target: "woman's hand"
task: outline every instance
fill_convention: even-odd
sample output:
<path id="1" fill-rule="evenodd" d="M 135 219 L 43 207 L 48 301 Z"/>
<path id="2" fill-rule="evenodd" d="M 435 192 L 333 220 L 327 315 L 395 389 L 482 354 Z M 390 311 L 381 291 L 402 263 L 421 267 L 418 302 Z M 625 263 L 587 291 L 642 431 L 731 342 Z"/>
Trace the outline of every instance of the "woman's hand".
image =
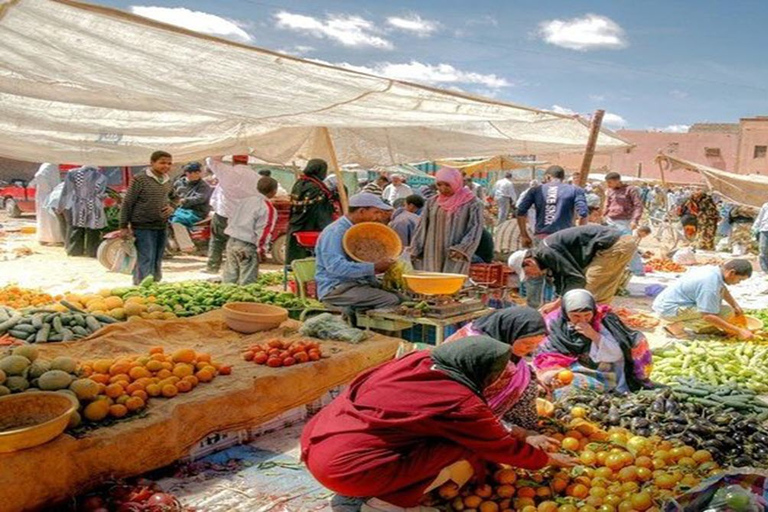
<path id="1" fill-rule="evenodd" d="M 555 467 L 567 468 L 574 467 L 577 463 L 577 459 L 568 455 L 559 453 L 550 453 L 549 456 L 548 465 Z"/>
<path id="2" fill-rule="evenodd" d="M 557 301 L 552 301 L 554 302 L 547 303 L 541 306 L 540 306 L 539 310 L 538 310 L 540 314 L 545 315 L 546 315 L 557 309 L 560 305 Z"/>
<path id="3" fill-rule="evenodd" d="M 560 442 L 553 438 L 543 435 L 534 435 L 526 438 L 525 442 L 534 447 L 548 452 L 552 452 L 556 450 L 560 447 Z"/>
<path id="4" fill-rule="evenodd" d="M 528 433 L 526 429 L 515 425 L 509 427 L 509 432 L 512 437 L 519 441 L 524 442 L 527 440 Z"/>
<path id="5" fill-rule="evenodd" d="M 466 261 L 467 259 L 464 254 L 454 249 L 449 249 L 449 251 L 448 255 L 450 259 L 458 261 Z"/>
<path id="6" fill-rule="evenodd" d="M 749 340 L 754 338 L 755 336 L 756 335 L 747 329 L 739 329 L 737 337 L 741 340 Z"/>
<path id="7" fill-rule="evenodd" d="M 579 333 L 583 335 L 591 340 L 596 343 L 600 341 L 600 335 L 590 324 L 583 322 L 578 323 L 574 325 L 575 330 Z"/>

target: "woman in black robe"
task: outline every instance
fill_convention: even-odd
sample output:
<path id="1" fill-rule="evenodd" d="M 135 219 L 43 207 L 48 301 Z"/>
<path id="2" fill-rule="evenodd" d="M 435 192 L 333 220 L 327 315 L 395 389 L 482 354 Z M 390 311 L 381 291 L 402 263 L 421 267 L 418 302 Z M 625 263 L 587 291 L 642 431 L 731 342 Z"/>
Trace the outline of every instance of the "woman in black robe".
<path id="1" fill-rule="evenodd" d="M 323 159 L 313 159 L 308 162 L 303 174 L 294 185 L 291 192 L 291 207 L 288 231 L 287 235 L 288 239 L 286 263 L 290 264 L 294 259 L 306 258 L 312 254 L 298 243 L 294 236 L 294 232 L 309 231 L 321 231 L 333 221 L 334 205 L 335 196 L 323 182 L 327 175 L 328 165 Z"/>

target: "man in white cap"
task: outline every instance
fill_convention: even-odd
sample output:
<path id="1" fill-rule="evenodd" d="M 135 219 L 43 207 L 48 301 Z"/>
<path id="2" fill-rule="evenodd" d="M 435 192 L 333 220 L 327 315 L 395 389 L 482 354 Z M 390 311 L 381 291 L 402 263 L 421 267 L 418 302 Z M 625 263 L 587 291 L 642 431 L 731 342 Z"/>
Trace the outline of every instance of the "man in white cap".
<path id="1" fill-rule="evenodd" d="M 384 188 L 382 195 L 383 200 L 392 205 L 399 199 L 404 199 L 413 194 L 411 187 L 406 184 L 402 175 L 398 174 L 393 174 L 391 177 L 391 183 Z"/>
<path id="2" fill-rule="evenodd" d="M 391 259 L 384 259 L 373 263 L 355 262 L 345 252 L 342 242 L 344 235 L 353 225 L 364 222 L 380 222 L 386 224 L 389 220 L 393 207 L 374 194 L 363 192 L 350 197 L 348 213 L 325 228 L 320 235 L 315 249 L 316 259 L 316 280 L 319 299 L 330 306 L 341 308 L 350 308 L 356 311 L 390 307 L 397 305 L 402 301 L 399 296 L 381 289 L 374 276 L 386 272 L 395 262 Z"/>

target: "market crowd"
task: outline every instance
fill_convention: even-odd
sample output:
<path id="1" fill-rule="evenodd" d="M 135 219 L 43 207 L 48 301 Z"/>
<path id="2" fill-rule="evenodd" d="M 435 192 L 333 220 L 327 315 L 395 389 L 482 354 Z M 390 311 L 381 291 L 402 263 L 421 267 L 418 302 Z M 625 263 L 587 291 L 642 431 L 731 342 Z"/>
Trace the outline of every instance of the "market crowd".
<path id="1" fill-rule="evenodd" d="M 354 313 L 397 306 L 404 296 L 382 288 L 378 277 L 396 264 L 389 256 L 373 262 L 354 261 L 345 251 L 343 237 L 353 226 L 370 221 L 391 226 L 405 249 L 402 258 L 419 271 L 469 275 L 471 266 L 498 260 L 493 233 L 517 228 L 518 248 L 503 257 L 519 282 L 519 293 L 527 305 L 500 308 L 466 324 L 435 349 L 410 353 L 359 375 L 341 395 L 312 419 L 302 434 L 302 459 L 318 481 L 336 493 L 368 499 L 363 510 L 391 511 L 419 505 L 424 494 L 451 480 L 461 487 L 489 461 L 530 469 L 573 466 L 576 460 L 556 452 L 560 442 L 538 432 L 536 401 L 543 387 L 556 396 L 572 388 L 624 393 L 650 388 L 651 351 L 643 333 L 626 325 L 611 306 L 633 275 L 644 274 L 639 246 L 656 229 L 669 225 L 685 249 L 713 250 L 718 236 L 739 256 L 758 246 L 761 270 L 768 271 L 768 202 L 759 211 L 729 203 L 702 189 L 628 185 L 617 172 L 608 173 L 602 182 L 581 186 L 578 174 L 568 178 L 561 166 L 548 167 L 541 182 L 533 181 L 520 189 L 511 172 L 487 188 L 455 168 L 438 169 L 431 184 L 414 189 L 401 174 L 379 174 L 341 206 L 342 186 L 321 159 L 310 159 L 288 193 L 268 171 L 255 172 L 245 154 L 185 164 L 180 178 L 171 180 L 172 154 L 156 150 L 147 167 L 133 176 L 113 222 L 125 244 L 135 252 L 133 283 L 162 279 L 162 261 L 171 240 L 176 251 L 195 250 L 188 229 L 210 221 L 207 270 L 228 283 L 254 283 L 275 233 L 278 214 L 274 201 L 280 195 L 288 204 L 286 263 L 313 262 L 319 301 L 354 320 Z M 36 176 L 39 241 L 64 244 L 69 256 L 96 256 L 106 225 L 107 178 L 97 166 L 82 166 L 61 174 L 57 165 L 43 164 Z M 739 257 L 719 265 L 705 265 L 691 269 L 655 296 L 653 311 L 664 321 L 698 333 L 717 332 L 748 339 L 752 334 L 732 321 L 744 312 L 727 288 L 752 276 L 752 263 Z M 299 243 L 303 233 L 320 233 L 315 246 Z"/>

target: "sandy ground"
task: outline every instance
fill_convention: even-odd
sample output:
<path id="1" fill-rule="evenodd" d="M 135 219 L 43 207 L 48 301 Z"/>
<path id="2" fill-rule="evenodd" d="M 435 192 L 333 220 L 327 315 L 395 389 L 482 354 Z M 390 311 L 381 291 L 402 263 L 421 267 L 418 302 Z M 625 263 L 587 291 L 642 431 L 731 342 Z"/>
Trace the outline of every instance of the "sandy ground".
<path id="1" fill-rule="evenodd" d="M 77 292 L 132 285 L 131 276 L 110 272 L 95 259 L 83 257 L 67 257 L 62 246 L 44 246 L 37 243 L 34 234 L 24 234 L 17 231 L 24 226 L 34 226 L 34 217 L 24 217 L 20 219 L 8 219 L 1 213 L 0 220 L 5 232 L 0 237 L 0 286 L 12 283 L 31 288 L 42 288 L 50 293 Z M 207 258 L 188 255 L 183 255 L 164 260 L 163 267 L 165 281 L 205 280 L 218 277 L 204 272 Z M 261 267 L 265 271 L 280 271 L 282 266 L 266 264 Z M 30 251 L 32 255 L 20 256 L 16 253 Z"/>

